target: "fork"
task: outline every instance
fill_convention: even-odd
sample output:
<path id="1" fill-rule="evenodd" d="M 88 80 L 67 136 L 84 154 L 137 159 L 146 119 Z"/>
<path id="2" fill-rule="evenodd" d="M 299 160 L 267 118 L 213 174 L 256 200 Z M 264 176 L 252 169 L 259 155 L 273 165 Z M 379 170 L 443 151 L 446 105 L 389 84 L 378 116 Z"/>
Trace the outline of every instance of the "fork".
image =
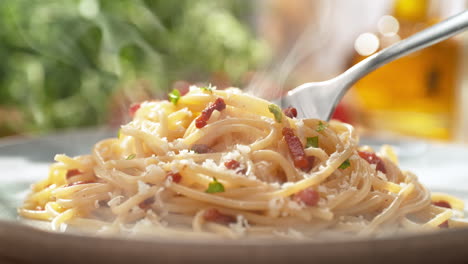
<path id="1" fill-rule="evenodd" d="M 306 83 L 291 90 L 284 96 L 277 101 L 282 107 L 292 106 L 296 108 L 298 112 L 298 118 L 316 118 L 329 121 L 337 105 L 348 89 L 356 82 L 374 70 L 386 64 L 403 56 L 439 42 L 468 29 L 468 11 L 464 11 L 432 26 L 390 46 L 356 64 L 343 73 L 332 79 L 326 81 Z"/>

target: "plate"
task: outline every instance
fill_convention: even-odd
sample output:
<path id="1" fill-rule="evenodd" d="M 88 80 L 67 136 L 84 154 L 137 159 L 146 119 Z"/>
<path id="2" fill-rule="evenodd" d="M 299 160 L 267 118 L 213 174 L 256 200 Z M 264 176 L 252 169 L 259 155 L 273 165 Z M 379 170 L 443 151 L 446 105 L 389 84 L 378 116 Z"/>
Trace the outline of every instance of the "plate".
<path id="1" fill-rule="evenodd" d="M 468 252 L 465 245 L 468 240 L 468 229 L 450 230 L 426 234 L 370 239 L 358 239 L 351 241 L 310 242 L 292 241 L 226 241 L 219 242 L 199 241 L 185 241 L 179 238 L 152 240 L 96 237 L 77 234 L 47 232 L 18 218 L 16 211 L 28 193 L 30 184 L 46 177 L 49 166 L 55 154 L 64 153 L 71 156 L 88 153 L 96 142 L 106 137 L 115 136 L 115 132 L 104 129 L 92 129 L 57 134 L 31 139 L 12 139 L 0 140 L 0 166 L 3 170 L 0 174 L 0 262 L 23 263 L 36 263 L 45 261 L 75 263 L 97 262 L 116 263 L 142 262 L 153 263 L 261 263 L 265 262 L 316 263 L 328 263 L 358 261 L 362 263 L 465 263 L 468 259 Z M 468 202 L 468 148 L 456 145 L 438 144 L 409 140 L 392 142 L 400 156 L 401 167 L 415 172 L 423 183 L 433 191 L 446 192 L 457 196 Z M 364 138 L 363 143 L 377 146 L 381 142 Z"/>

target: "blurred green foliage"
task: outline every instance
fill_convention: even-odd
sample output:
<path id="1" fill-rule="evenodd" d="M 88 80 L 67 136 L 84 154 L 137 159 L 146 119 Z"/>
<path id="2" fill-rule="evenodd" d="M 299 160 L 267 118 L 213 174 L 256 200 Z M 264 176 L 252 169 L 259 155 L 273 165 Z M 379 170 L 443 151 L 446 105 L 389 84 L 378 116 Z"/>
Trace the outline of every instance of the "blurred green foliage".
<path id="1" fill-rule="evenodd" d="M 0 0 L 0 135 L 19 133 L 43 132 L 59 128 L 96 125 L 104 123 L 108 118 L 110 98 L 129 81 L 143 79 L 149 83 L 154 94 L 165 94 L 174 80 L 207 81 L 213 72 L 225 72 L 235 84 L 245 72 L 254 68 L 266 59 L 266 50 L 263 44 L 255 39 L 247 23 L 252 9 L 249 0 L 54 0 Z"/>

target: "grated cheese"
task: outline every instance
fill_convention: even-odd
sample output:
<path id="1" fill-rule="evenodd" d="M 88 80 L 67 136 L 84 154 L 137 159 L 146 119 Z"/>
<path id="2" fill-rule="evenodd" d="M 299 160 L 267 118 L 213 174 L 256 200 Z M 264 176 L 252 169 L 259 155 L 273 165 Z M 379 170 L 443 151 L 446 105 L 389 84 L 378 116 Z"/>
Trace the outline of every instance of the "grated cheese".
<path id="1" fill-rule="evenodd" d="M 323 193 L 327 192 L 328 188 L 326 186 L 322 185 L 318 185 L 317 190 L 322 193 Z"/>
<path id="2" fill-rule="evenodd" d="M 215 163 L 213 159 L 206 159 L 202 164 L 203 167 L 209 168 L 213 169 L 218 170 L 220 169 L 218 165 L 218 164 Z"/>
<path id="3" fill-rule="evenodd" d="M 251 152 L 251 148 L 250 147 L 245 145 L 237 144 L 236 147 L 240 152 L 240 153 L 245 154 L 249 154 Z"/>
<path id="4" fill-rule="evenodd" d="M 241 161 L 242 156 L 240 152 L 238 150 L 234 150 L 232 151 L 227 153 L 222 156 L 222 161 L 225 162 L 231 160 Z"/>
<path id="5" fill-rule="evenodd" d="M 385 181 L 389 181 L 388 180 L 385 174 L 380 171 L 377 171 L 377 177 Z"/>
<path id="6" fill-rule="evenodd" d="M 140 180 L 137 181 L 138 189 L 138 193 L 141 194 L 145 194 L 150 188 L 150 186 L 142 181 Z"/>
<path id="7" fill-rule="evenodd" d="M 270 209 L 273 210 L 278 210 L 282 208 L 284 204 L 284 198 L 280 197 L 276 197 L 272 199 L 271 199 L 268 204 Z"/>
<path id="8" fill-rule="evenodd" d="M 112 198 L 112 199 L 107 202 L 109 203 L 107 203 L 109 207 L 113 207 L 118 206 L 121 202 L 121 201 L 124 197 L 125 196 L 118 195 Z"/>
<path id="9" fill-rule="evenodd" d="M 248 220 L 242 215 L 237 215 L 236 218 L 237 221 L 234 223 L 229 224 L 229 228 L 234 232 L 240 235 L 245 235 L 246 231 L 250 226 L 248 223 Z"/>

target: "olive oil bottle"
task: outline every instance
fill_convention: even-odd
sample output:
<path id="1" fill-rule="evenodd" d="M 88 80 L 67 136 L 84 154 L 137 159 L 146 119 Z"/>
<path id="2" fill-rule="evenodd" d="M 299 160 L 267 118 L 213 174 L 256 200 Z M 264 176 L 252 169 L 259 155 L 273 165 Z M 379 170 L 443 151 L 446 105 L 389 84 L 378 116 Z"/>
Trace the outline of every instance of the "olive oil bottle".
<path id="1" fill-rule="evenodd" d="M 455 37 L 399 59 L 384 66 L 360 80 L 351 90 L 352 96 L 357 104 L 360 114 L 360 122 L 366 127 L 379 131 L 390 131 L 410 136 L 429 138 L 441 140 L 451 140 L 454 136 L 456 114 L 456 93 L 461 53 L 461 45 Z M 381 49 L 397 41 L 408 37 L 415 33 L 440 21 L 437 12 L 438 8 L 434 8 L 434 1 L 424 0 L 396 0 L 394 5 L 392 18 L 394 23 L 390 25 L 379 25 L 380 28 L 392 28 L 397 30 L 392 35 L 382 31 L 376 34 Z M 352 64 L 357 63 L 367 57 L 357 53 L 353 56 Z"/>

